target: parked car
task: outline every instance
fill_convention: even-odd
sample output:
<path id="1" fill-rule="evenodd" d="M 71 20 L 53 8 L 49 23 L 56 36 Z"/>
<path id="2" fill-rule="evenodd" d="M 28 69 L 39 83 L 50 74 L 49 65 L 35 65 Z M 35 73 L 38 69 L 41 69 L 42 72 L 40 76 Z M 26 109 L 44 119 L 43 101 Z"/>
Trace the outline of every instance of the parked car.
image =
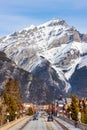
<path id="1" fill-rule="evenodd" d="M 48 115 L 47 121 L 53 121 L 53 117 L 51 113 L 50 115 Z"/>

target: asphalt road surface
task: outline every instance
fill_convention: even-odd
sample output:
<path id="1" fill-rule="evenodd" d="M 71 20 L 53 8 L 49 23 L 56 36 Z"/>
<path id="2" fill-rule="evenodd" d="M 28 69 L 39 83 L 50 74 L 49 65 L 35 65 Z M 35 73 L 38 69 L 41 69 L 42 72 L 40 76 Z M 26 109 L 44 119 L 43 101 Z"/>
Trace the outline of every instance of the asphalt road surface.
<path id="1" fill-rule="evenodd" d="M 63 130 L 59 124 L 54 121 L 50 121 L 48 122 L 46 118 L 40 118 L 37 120 L 32 120 L 28 123 L 27 123 L 23 129 L 20 130 Z"/>
<path id="2" fill-rule="evenodd" d="M 78 128 L 74 128 L 76 127 L 58 118 L 56 118 L 52 121 L 47 122 L 49 121 L 47 121 L 47 117 L 43 117 L 43 116 L 38 118 L 38 120 L 33 120 L 33 118 L 30 118 L 28 115 L 25 119 L 13 126 L 14 127 L 9 128 L 9 130 L 82 130 Z M 60 124 L 64 125 L 65 126 L 67 127 L 65 128 L 60 125 Z M 57 123 L 55 120 L 55 119 L 59 121 Z M 58 123 L 59 122 L 61 123 Z"/>

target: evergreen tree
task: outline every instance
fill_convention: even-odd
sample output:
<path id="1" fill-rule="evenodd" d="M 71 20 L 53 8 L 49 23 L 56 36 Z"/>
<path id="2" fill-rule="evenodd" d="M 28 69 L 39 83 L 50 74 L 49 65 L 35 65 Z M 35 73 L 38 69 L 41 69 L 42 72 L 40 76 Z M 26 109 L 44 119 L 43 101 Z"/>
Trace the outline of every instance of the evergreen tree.
<path id="1" fill-rule="evenodd" d="M 86 100 L 83 100 L 82 102 L 83 110 L 82 108 L 82 113 L 81 122 L 87 124 L 87 105 Z"/>
<path id="2" fill-rule="evenodd" d="M 7 106 L 3 104 L 0 104 L 0 125 L 2 125 L 6 123 L 6 112 Z"/>
<path id="3" fill-rule="evenodd" d="M 71 116 L 73 120 L 78 121 L 78 115 L 79 109 L 76 97 L 75 95 L 72 95 L 71 98 L 72 99 L 71 104 Z"/>
<path id="4" fill-rule="evenodd" d="M 10 121 L 15 119 L 16 115 L 17 117 L 16 113 L 19 114 L 19 108 L 22 98 L 19 85 L 18 82 L 18 81 L 12 79 L 8 79 L 8 80 L 5 85 L 5 89 L 2 96 L 4 104 L 8 105 L 7 106 L 7 111 L 9 114 L 9 119 Z"/>
<path id="5" fill-rule="evenodd" d="M 87 113 L 82 112 L 81 122 L 87 124 Z"/>
<path id="6" fill-rule="evenodd" d="M 18 100 L 19 101 L 23 100 L 22 99 L 22 95 L 20 89 L 19 82 L 16 80 L 12 80 L 14 79 L 9 78 L 6 83 L 5 86 L 5 91 L 9 94 L 11 94 L 15 96 Z"/>

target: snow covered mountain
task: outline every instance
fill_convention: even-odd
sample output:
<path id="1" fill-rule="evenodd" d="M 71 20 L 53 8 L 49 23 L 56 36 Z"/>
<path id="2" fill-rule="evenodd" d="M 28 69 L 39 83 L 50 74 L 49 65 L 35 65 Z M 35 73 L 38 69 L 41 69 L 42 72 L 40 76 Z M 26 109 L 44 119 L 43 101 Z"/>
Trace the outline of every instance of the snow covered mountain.
<path id="1" fill-rule="evenodd" d="M 37 76 L 43 79 L 49 86 L 53 86 L 55 89 L 56 92 L 58 87 L 61 92 L 66 93 L 74 92 L 78 94 L 78 95 L 85 96 L 87 95 L 87 81 L 83 84 L 84 79 L 86 79 L 87 75 L 86 71 L 87 65 L 87 36 L 86 34 L 82 34 L 76 30 L 76 28 L 67 24 L 65 20 L 54 19 L 50 21 L 41 25 L 37 26 L 32 25 L 27 28 L 22 29 L 24 30 L 19 31 L 7 36 L 0 38 L 0 50 L 5 52 L 10 59 L 14 61 L 17 65 L 18 67 L 22 68 L 27 71 L 33 73 Z M 81 77 L 81 73 L 85 73 L 85 77 Z M 84 68 L 84 70 L 79 73 L 82 68 Z M 79 77 L 79 79 L 76 83 L 77 77 Z M 84 87 L 84 92 L 82 91 L 82 87 Z M 80 81 L 80 76 L 82 79 Z M 78 93 L 77 89 L 78 90 L 80 91 Z M 82 81 L 81 85 L 80 82 L 81 81 Z"/>
<path id="2" fill-rule="evenodd" d="M 52 94 L 50 99 L 49 96 L 50 92 L 47 90 L 49 90 L 49 86 L 47 86 L 47 84 L 41 79 L 37 77 L 31 73 L 28 72 L 22 69 L 17 67 L 16 64 L 6 57 L 6 54 L 0 51 L 0 96 L 1 96 L 3 91 L 5 90 L 3 89 L 6 89 L 5 85 L 8 80 L 10 79 L 14 79 L 18 81 L 22 96 L 22 101 L 24 102 L 28 102 L 30 101 L 34 103 L 41 103 L 46 102 L 44 103 L 52 101 L 53 99 Z"/>

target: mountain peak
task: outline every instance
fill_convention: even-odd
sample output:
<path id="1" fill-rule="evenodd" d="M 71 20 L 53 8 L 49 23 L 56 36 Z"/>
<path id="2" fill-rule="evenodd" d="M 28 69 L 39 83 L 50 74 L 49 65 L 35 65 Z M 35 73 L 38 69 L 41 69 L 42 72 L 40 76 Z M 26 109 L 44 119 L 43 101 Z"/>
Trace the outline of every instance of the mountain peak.
<path id="1" fill-rule="evenodd" d="M 65 25 L 69 26 L 68 25 L 65 20 L 61 20 L 57 18 L 53 18 L 53 19 L 49 21 L 44 23 L 45 24 L 39 25 L 39 27 L 46 26 L 56 26 L 61 25 L 64 26 L 62 25 L 67 26 Z"/>
<path id="2" fill-rule="evenodd" d="M 34 29 L 36 27 L 34 25 L 30 25 L 30 26 L 25 28 L 26 31 L 30 29 Z"/>
<path id="3" fill-rule="evenodd" d="M 24 28 L 24 29 L 9 36 L 1 38 L 0 41 L 0 49 L 4 51 L 10 59 L 12 59 L 18 66 L 19 67 L 25 69 L 25 70 L 30 72 L 34 72 L 34 74 L 45 80 L 48 85 L 58 87 L 60 88 L 62 92 L 67 92 L 71 90 L 71 85 L 73 83 L 69 84 L 70 79 L 77 69 L 87 65 L 87 60 L 83 60 L 87 58 L 87 35 L 80 34 L 74 27 L 68 25 L 65 20 L 60 20 L 56 18 L 49 21 L 41 25 L 37 26 L 32 25 L 27 28 Z M 44 61 L 43 63 L 43 58 L 41 57 L 44 57 Z M 83 86 L 87 86 L 87 85 L 83 85 Z M 58 86 L 62 86 L 61 88 Z M 74 89 L 72 89 L 72 90 L 76 90 Z M 46 64 L 49 63 L 51 64 Z"/>

